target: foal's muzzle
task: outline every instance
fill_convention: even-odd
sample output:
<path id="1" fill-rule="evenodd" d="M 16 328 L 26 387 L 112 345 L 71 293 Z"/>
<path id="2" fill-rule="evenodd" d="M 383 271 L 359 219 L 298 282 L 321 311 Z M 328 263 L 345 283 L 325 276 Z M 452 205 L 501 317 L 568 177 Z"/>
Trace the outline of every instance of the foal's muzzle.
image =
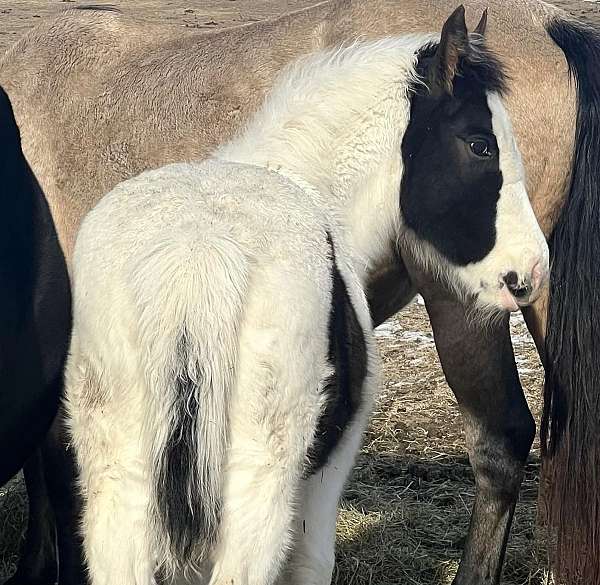
<path id="1" fill-rule="evenodd" d="M 530 272 L 520 275 L 515 271 L 510 271 L 502 276 L 501 288 L 505 290 L 503 297 L 505 308 L 509 310 L 516 310 L 520 307 L 526 306 L 532 304 L 540 295 L 542 289 L 548 278 L 549 271 L 547 262 L 537 260 Z"/>

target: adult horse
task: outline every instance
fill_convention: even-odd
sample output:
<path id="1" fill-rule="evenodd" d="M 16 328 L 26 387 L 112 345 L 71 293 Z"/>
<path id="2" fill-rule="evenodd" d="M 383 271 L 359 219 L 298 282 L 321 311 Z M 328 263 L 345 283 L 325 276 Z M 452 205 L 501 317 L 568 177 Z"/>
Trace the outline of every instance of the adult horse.
<path id="1" fill-rule="evenodd" d="M 262 102 L 280 68 L 298 56 L 360 37 L 377 38 L 396 33 L 437 30 L 454 6 L 450 0 L 341 0 L 323 3 L 283 18 L 208 35 L 139 23 L 114 11 L 70 11 L 24 36 L 7 54 L 0 65 L 0 83 L 11 97 L 22 133 L 23 149 L 47 197 L 68 263 L 80 220 L 95 202 L 116 183 L 141 171 L 173 161 L 200 158 L 234 134 Z M 543 301 L 525 315 L 549 370 L 547 394 L 565 398 L 553 401 L 555 439 L 568 432 L 563 441 L 557 441 L 555 496 L 551 500 L 560 535 L 557 568 L 569 577 L 579 571 L 590 583 L 600 580 L 597 554 L 574 554 L 591 546 L 598 531 L 599 484 L 594 482 L 600 448 L 593 425 L 598 421 L 595 381 L 600 363 L 593 358 L 598 325 L 594 302 L 600 268 L 596 262 L 597 188 L 600 79 L 592 64 L 600 52 L 596 33 L 570 21 L 566 15 L 536 0 L 465 1 L 470 14 L 489 6 L 494 24 L 488 32 L 489 45 L 496 51 L 511 77 L 507 105 L 524 158 L 531 202 L 545 236 L 553 235 L 553 272 L 548 325 Z M 391 240 L 387 260 L 371 268 L 370 298 L 373 317 L 378 323 L 399 309 L 419 290 L 424 296 L 445 374 L 465 416 L 468 449 L 477 487 L 471 525 L 456 583 L 497 583 L 526 458 L 536 429 L 524 398 L 511 348 L 507 318 L 487 329 L 469 325 L 468 308 L 443 286 L 425 277 Z M 569 514 L 563 516 L 561 502 L 568 502 Z"/>
<path id="2" fill-rule="evenodd" d="M 0 385 L 0 486 L 12 477 L 25 463 L 27 488 L 31 499 L 28 534 L 29 544 L 21 562 L 50 583 L 56 578 L 56 568 L 45 560 L 46 552 L 54 548 L 56 536 L 52 522 L 39 522 L 40 517 L 58 517 L 62 524 L 73 522 L 73 503 L 67 495 L 72 477 L 70 459 L 65 457 L 60 424 L 51 425 L 58 409 L 62 388 L 62 377 L 71 328 L 71 303 L 69 277 L 50 211 L 43 192 L 23 154 L 20 135 L 8 95 L 0 88 L 0 139 L 4 147 L 4 155 L 0 164 L 0 209 L 4 222 L 0 235 Z M 66 563 L 71 550 L 76 559 L 72 564 L 81 566 L 79 540 L 69 535 L 62 547 Z M 49 502 L 46 494 L 48 482 L 58 497 Z M 49 436 L 41 452 L 37 449 L 49 431 Z"/>
<path id="3" fill-rule="evenodd" d="M 0 202 L 2 215 L 7 221 L 0 234 L 0 279 L 3 283 L 0 292 L 0 386 L 2 390 L 0 397 L 0 484 L 4 483 L 19 470 L 24 459 L 30 454 L 47 432 L 58 408 L 61 372 L 65 356 L 70 326 L 69 307 L 69 285 L 63 256 L 57 241 L 51 216 L 41 190 L 22 153 L 19 133 L 7 95 L 0 89 L 0 139 L 5 146 L 5 155 L 0 164 L 1 189 Z M 21 435 L 24 424 L 29 428 L 18 443 L 13 441 L 14 435 Z"/>
<path id="4" fill-rule="evenodd" d="M 49 482 L 54 482 L 70 469 L 59 440 L 60 426 L 54 425 L 44 451 L 44 465 L 35 451 L 47 433 L 58 409 L 62 385 L 62 374 L 70 333 L 70 285 L 65 261 L 46 199 L 22 152 L 20 135 L 8 96 L 0 88 L 0 137 L 4 154 L 0 163 L 0 209 L 4 222 L 0 235 L 0 411 L 0 486 L 20 469 L 27 459 L 27 486 L 31 496 L 30 548 L 22 560 L 50 581 L 56 577 L 55 568 L 43 560 L 44 551 L 54 547 L 55 536 L 52 524 L 36 522 L 36 518 L 53 513 L 71 515 L 69 497 L 54 501 L 55 512 L 51 511 L 46 496 L 37 493 L 45 481 L 45 467 L 52 470 L 48 477 Z"/>

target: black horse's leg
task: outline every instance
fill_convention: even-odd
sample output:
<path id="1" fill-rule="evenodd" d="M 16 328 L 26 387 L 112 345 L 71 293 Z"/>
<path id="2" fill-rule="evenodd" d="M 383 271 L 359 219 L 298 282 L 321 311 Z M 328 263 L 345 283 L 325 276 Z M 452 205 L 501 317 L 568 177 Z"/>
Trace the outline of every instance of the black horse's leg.
<path id="1" fill-rule="evenodd" d="M 81 502 L 76 487 L 76 470 L 72 452 L 69 448 L 62 418 L 60 415 L 55 420 L 42 448 L 27 462 L 24 471 L 29 501 L 29 517 L 26 538 L 16 573 L 5 585 L 54 585 L 58 579 L 58 585 L 85 585 L 87 580 L 83 557 L 83 551 L 80 529 Z"/>
<path id="2" fill-rule="evenodd" d="M 72 450 L 68 448 L 67 438 L 62 417 L 58 416 L 55 420 L 42 448 L 27 462 L 24 471 L 29 501 L 29 517 L 26 538 L 16 573 L 4 585 L 54 585 L 58 581 L 58 585 L 86 585 L 87 581 L 80 528 L 81 500 L 76 487 L 76 469 Z"/>
<path id="3" fill-rule="evenodd" d="M 29 503 L 29 512 L 27 530 L 25 539 L 16 573 L 4 585 L 52 585 L 56 581 L 58 574 L 58 569 L 56 556 L 55 527 L 53 515 L 48 498 L 41 452 L 39 449 L 27 462 L 23 468 Z"/>
<path id="4" fill-rule="evenodd" d="M 59 585 L 85 585 L 87 581 L 81 534 L 80 520 L 82 507 L 81 499 L 76 483 L 76 468 L 73 449 L 69 448 L 68 438 L 61 411 L 55 420 L 43 448 L 43 457 L 48 494 L 56 520 L 56 537 L 59 561 Z"/>
<path id="5" fill-rule="evenodd" d="M 467 447 L 476 482 L 476 494 L 469 531 L 454 585 L 494 585 L 499 583 L 509 533 L 523 475 L 523 467 L 535 435 L 535 424 L 526 402 L 518 376 L 508 328 L 508 315 L 494 325 L 479 324 L 468 316 L 465 307 L 436 285 L 427 285 L 422 289 L 434 333 L 435 342 L 446 378 L 457 399 L 464 417 Z"/>

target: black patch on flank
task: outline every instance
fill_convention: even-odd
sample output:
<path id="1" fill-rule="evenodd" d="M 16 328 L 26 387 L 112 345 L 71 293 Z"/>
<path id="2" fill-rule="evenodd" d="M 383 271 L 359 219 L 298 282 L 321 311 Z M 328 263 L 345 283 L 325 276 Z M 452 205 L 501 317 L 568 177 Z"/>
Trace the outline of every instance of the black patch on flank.
<path id="1" fill-rule="evenodd" d="M 459 59 L 452 94 L 430 90 L 426 82 L 431 76 L 430 68 L 435 66 L 435 53 L 437 45 L 428 45 L 418 53 L 417 71 L 424 84 L 415 84 L 412 95 L 410 121 L 401 145 L 404 169 L 400 194 L 400 205 L 404 221 L 420 240 L 426 241 L 451 262 L 459 266 L 482 260 L 494 247 L 496 239 L 495 227 L 497 207 L 502 181 L 498 155 L 498 147 L 492 128 L 492 116 L 487 103 L 487 91 L 502 94 L 506 91 L 506 79 L 499 61 L 480 44 L 472 42 L 469 53 Z M 486 140 L 491 156 L 482 159 L 473 153 L 471 146 L 474 140 Z"/>
<path id="2" fill-rule="evenodd" d="M 335 371 L 327 381 L 324 391 L 327 397 L 327 403 L 321 415 L 313 443 L 309 451 L 308 458 L 310 463 L 309 474 L 313 474 L 327 464 L 329 458 L 341 439 L 345 429 L 361 406 L 363 385 L 367 372 L 368 362 L 367 349 L 364 334 L 351 300 L 345 283 L 336 265 L 335 251 L 331 235 L 327 234 L 332 262 L 332 295 L 329 325 L 329 341 L 328 358 Z"/>
<path id="3" fill-rule="evenodd" d="M 198 402 L 195 398 L 197 385 L 202 382 L 191 380 L 186 369 L 188 362 L 188 353 L 184 333 L 178 344 L 177 354 L 179 367 L 173 381 L 173 407 L 176 424 L 170 428 L 168 438 L 160 459 L 159 469 L 156 478 L 156 492 L 157 510 L 163 527 L 169 536 L 171 555 L 184 566 L 193 563 L 195 550 L 199 542 L 205 550 L 216 542 L 217 525 L 209 516 L 200 495 L 204 492 L 199 484 L 201 480 L 198 476 L 197 467 L 199 455 L 195 432 L 199 414 Z"/>

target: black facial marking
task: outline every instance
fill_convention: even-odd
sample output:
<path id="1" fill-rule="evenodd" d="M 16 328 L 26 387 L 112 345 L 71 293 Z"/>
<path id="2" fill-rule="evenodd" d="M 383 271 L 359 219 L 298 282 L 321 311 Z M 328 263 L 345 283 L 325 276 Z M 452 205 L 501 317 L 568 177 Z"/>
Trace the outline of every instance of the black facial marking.
<path id="1" fill-rule="evenodd" d="M 505 92 L 505 80 L 502 70 L 496 59 L 481 47 L 470 47 L 470 52 L 460 60 L 451 93 L 444 91 L 434 91 L 427 87 L 416 87 L 412 98 L 410 122 L 402 142 L 402 155 L 404 167 L 400 196 L 400 206 L 405 224 L 414 231 L 418 238 L 427 242 L 455 265 L 464 265 L 483 259 L 493 248 L 496 238 L 495 224 L 497 203 L 502 185 L 502 176 L 499 165 L 498 147 L 492 128 L 492 116 L 487 103 L 487 91 Z M 432 77 L 428 69 L 433 66 L 436 47 L 432 45 L 422 50 L 418 57 L 417 71 L 422 79 L 426 81 Z"/>
<path id="2" fill-rule="evenodd" d="M 349 296 L 346 285 L 336 265 L 335 252 L 332 240 L 328 233 L 328 241 L 331 249 L 333 289 L 329 325 L 329 360 L 335 371 L 328 380 L 324 391 L 327 397 L 327 404 L 322 413 L 312 446 L 307 457 L 310 463 L 309 474 L 313 474 L 319 469 L 326 465 L 329 457 L 341 439 L 346 427 L 352 420 L 362 401 L 362 388 L 367 372 L 367 349 L 363 331 Z"/>

